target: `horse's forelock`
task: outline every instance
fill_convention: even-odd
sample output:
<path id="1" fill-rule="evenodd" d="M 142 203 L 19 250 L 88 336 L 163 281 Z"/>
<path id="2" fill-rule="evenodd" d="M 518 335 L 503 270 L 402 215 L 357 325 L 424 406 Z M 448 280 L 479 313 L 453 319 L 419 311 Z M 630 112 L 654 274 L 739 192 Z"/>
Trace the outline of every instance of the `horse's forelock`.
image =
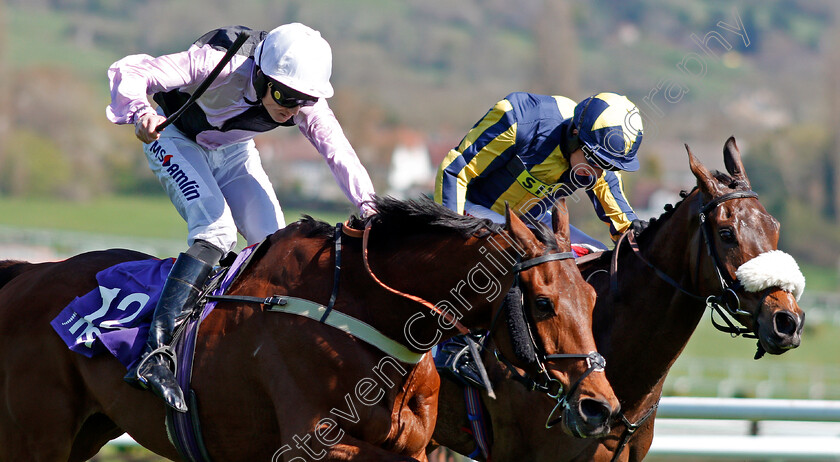
<path id="1" fill-rule="evenodd" d="M 730 189 L 735 190 L 750 191 L 750 186 L 745 181 L 733 177 L 727 173 L 718 171 L 714 171 L 713 175 L 715 179 Z"/>
<path id="2" fill-rule="evenodd" d="M 549 250 L 555 251 L 559 250 L 559 244 L 552 230 L 550 229 L 544 224 L 540 222 L 532 229 L 536 238 L 544 245 L 546 246 L 548 251 Z"/>

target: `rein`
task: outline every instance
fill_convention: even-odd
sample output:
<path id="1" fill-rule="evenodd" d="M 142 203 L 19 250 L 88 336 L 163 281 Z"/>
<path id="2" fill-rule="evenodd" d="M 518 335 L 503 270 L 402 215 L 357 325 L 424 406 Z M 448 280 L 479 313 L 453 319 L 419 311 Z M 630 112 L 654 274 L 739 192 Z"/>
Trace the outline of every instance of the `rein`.
<path id="1" fill-rule="evenodd" d="M 420 297 L 402 292 L 389 286 L 380 280 L 373 272 L 370 266 L 368 256 L 368 245 L 371 225 L 369 222 L 362 234 L 363 242 L 362 246 L 364 266 L 369 276 L 381 287 L 387 291 L 399 296 L 418 303 L 426 307 L 439 315 L 462 334 L 469 334 L 469 329 L 459 322 L 455 315 L 448 311 L 443 311 L 433 304 Z M 353 231 L 353 234 L 358 235 L 358 230 L 354 230 L 344 225 L 343 229 L 349 229 Z"/>
<path id="2" fill-rule="evenodd" d="M 757 338 L 749 329 L 736 326 L 733 315 L 757 316 L 740 309 L 740 300 L 736 291 L 743 289 L 743 284 L 735 278 L 732 278 L 721 262 L 713 242 L 708 216 L 717 206 L 726 201 L 745 198 L 758 198 L 758 194 L 753 191 L 738 191 L 718 197 L 705 204 L 701 204 L 699 215 L 701 233 L 703 237 L 700 246 L 705 245 L 707 253 L 712 259 L 716 273 L 721 284 L 722 294 L 717 296 L 711 295 L 704 297 L 693 293 L 682 287 L 680 283 L 658 268 L 643 256 L 636 241 L 634 232 L 630 230 L 624 233 L 617 242 L 612 257 L 610 266 L 611 292 L 615 297 L 618 292 L 618 262 L 619 246 L 626 240 L 634 255 L 651 269 L 661 279 L 682 293 L 696 300 L 703 301 L 712 311 L 711 322 L 715 328 L 734 337 Z M 637 422 L 630 422 L 624 413 L 620 413 L 621 422 L 626 426 L 611 460 L 615 462 L 634 434 L 655 412 L 658 407 L 656 402 Z M 725 322 L 726 326 L 715 322 L 714 313 L 718 314 Z M 696 276 L 699 280 L 699 268 L 700 262 L 698 257 Z M 730 305 L 735 304 L 735 309 Z"/>
<path id="3" fill-rule="evenodd" d="M 530 319 L 526 316 L 526 324 L 529 338 L 534 349 L 534 358 L 539 367 L 538 374 L 542 374 L 543 383 L 532 378 L 528 373 L 520 374 L 510 361 L 505 358 L 497 349 L 492 350 L 497 359 L 507 365 L 519 382 L 524 384 L 531 390 L 539 390 L 557 402 L 547 418 L 546 428 L 550 428 L 562 421 L 562 415 L 552 418 L 559 408 L 564 411 L 570 407 L 567 397 L 573 393 L 584 379 L 593 372 L 603 371 L 606 361 L 600 354 L 594 351 L 587 354 L 545 354 L 543 349 L 538 346 L 532 332 Z M 387 285 L 376 276 L 370 267 L 367 250 L 371 225 L 368 224 L 362 234 L 363 242 L 363 259 L 365 268 L 369 276 L 387 291 L 425 306 L 445 319 L 449 324 L 455 326 L 464 336 L 470 331 L 449 312 L 443 312 L 434 305 L 422 298 L 402 292 Z M 562 383 L 549 375 L 545 363 L 565 359 L 582 359 L 587 361 L 588 368 L 568 390 L 564 392 Z M 542 255 L 523 261 L 518 261 L 511 270 L 517 275 L 513 285 L 518 284 L 519 274 L 544 263 L 575 258 L 575 252 L 557 252 Z M 482 361 L 471 339 L 466 336 L 474 356 L 476 365 L 488 391 L 488 395 L 496 398 Z M 482 349 L 492 333 L 504 305 L 501 304 L 494 315 L 489 333 L 482 343 Z M 479 440 L 479 447 L 489 460 L 489 448 Z M 358 236 L 359 230 L 351 230 Z M 522 256 L 517 255 L 517 261 Z"/>
<path id="4" fill-rule="evenodd" d="M 548 394 L 552 399 L 560 399 L 561 393 L 564 401 L 566 396 L 562 392 L 562 384 L 555 379 L 550 377 L 544 363 L 554 360 L 574 358 L 585 359 L 591 364 L 589 368 L 569 390 L 574 391 L 581 381 L 594 370 L 602 370 L 605 359 L 595 351 L 588 354 L 559 354 L 545 355 L 536 343 L 528 321 L 528 332 L 532 345 L 535 350 L 535 358 L 539 368 L 538 373 L 542 373 L 550 385 L 556 382 L 556 386 L 543 385 L 539 388 Z M 372 279 L 377 282 L 380 286 L 390 292 L 421 304 L 444 318 L 449 324 L 454 326 L 463 334 L 469 334 L 469 329 L 464 326 L 448 311 L 444 312 L 429 302 L 419 297 L 402 292 L 391 287 L 380 280 L 373 272 L 369 265 L 367 248 L 371 226 L 369 223 L 363 233 L 363 259 L 366 270 Z M 575 258 L 574 252 L 558 252 L 545 254 L 525 261 L 518 261 L 511 269 L 517 276 L 522 272 L 544 263 Z M 491 324 L 491 332 L 503 308 L 503 304 L 497 309 Z M 486 378 L 486 372 L 483 368 L 483 364 L 477 359 L 481 375 Z M 537 387 L 538 383 L 529 377 L 526 372 L 526 377 Z M 496 351 L 497 357 L 501 358 L 501 354 Z M 491 395 L 493 389 L 489 388 Z M 602 366 L 597 369 L 598 364 Z M 506 363 L 511 364 L 505 359 Z"/>
<path id="5" fill-rule="evenodd" d="M 332 292 L 327 307 L 311 301 L 290 296 L 275 295 L 267 297 L 259 297 L 243 295 L 206 295 L 203 299 L 211 301 L 235 301 L 258 304 L 263 306 L 266 312 L 279 312 L 293 314 L 309 318 L 343 331 L 354 336 L 393 357 L 407 363 L 416 364 L 422 359 L 423 354 L 412 351 L 401 344 L 389 338 L 372 326 L 360 320 L 337 311 L 333 311 L 338 295 L 341 266 L 342 242 L 342 233 L 352 237 L 366 237 L 367 234 L 362 235 L 362 231 L 355 230 L 340 223 L 336 225 L 335 240 L 335 254 L 334 277 Z M 369 269 L 367 258 L 367 238 L 364 243 L 365 266 Z M 429 304 L 418 297 L 402 294 L 422 303 Z"/>
<path id="6" fill-rule="evenodd" d="M 546 428 L 551 428 L 562 421 L 562 412 L 559 417 L 554 417 L 555 413 L 569 409 L 568 397 L 574 393 L 585 378 L 593 372 L 603 371 L 606 363 L 605 358 L 597 352 L 593 351 L 586 354 L 546 354 L 543 348 L 537 343 L 532 331 L 532 322 L 526 314 L 526 324 L 527 332 L 538 368 L 536 379 L 526 372 L 520 373 L 510 360 L 506 359 L 497 348 L 493 348 L 493 353 L 497 360 L 508 368 L 511 372 L 513 379 L 524 385 L 529 391 L 539 391 L 557 402 L 546 419 Z M 555 360 L 578 359 L 587 361 L 587 370 L 565 391 L 560 381 L 550 376 L 546 364 Z M 575 252 L 562 252 L 542 255 L 516 264 L 513 269 L 518 274 L 513 286 L 519 286 L 519 274 L 524 271 L 543 263 L 556 260 L 575 259 Z M 503 307 L 500 306 L 491 324 L 490 333 L 482 343 L 483 347 L 489 341 Z M 476 357 L 476 362 L 479 368 L 484 368 L 480 357 Z M 520 295 L 519 306 L 524 307 L 524 296 Z"/>
<path id="7" fill-rule="evenodd" d="M 498 349 L 493 349 L 494 356 L 511 370 L 515 379 L 532 391 L 539 391 L 556 400 L 565 402 L 566 396 L 576 389 L 581 381 L 599 365 L 605 363 L 605 359 L 595 351 L 588 354 L 546 354 L 543 348 L 538 344 L 531 328 L 532 322 L 528 316 L 525 317 L 528 337 L 534 352 L 534 359 L 538 366 L 538 373 L 544 381 L 535 380 L 529 373 L 520 374 L 509 359 L 504 357 Z M 564 394 L 562 384 L 556 379 L 550 377 L 545 363 L 564 359 L 586 359 L 590 367 L 569 390 Z M 543 263 L 556 260 L 575 259 L 574 251 L 547 254 L 514 264 L 513 270 L 517 275 L 514 284 L 516 288 L 519 284 L 519 274 Z M 487 344 L 504 307 L 504 303 L 497 311 L 491 324 L 490 333 L 481 344 Z M 524 307 L 524 300 L 520 297 L 519 306 Z"/>
<path id="8" fill-rule="evenodd" d="M 530 319 L 526 315 L 526 324 L 529 338 L 533 348 L 535 361 L 539 367 L 538 373 L 544 381 L 535 380 L 528 373 L 520 374 L 509 360 L 505 358 L 498 350 L 494 348 L 494 355 L 511 369 L 518 380 L 531 390 L 539 390 L 558 402 L 546 420 L 546 428 L 550 428 L 562 420 L 562 416 L 552 418 L 558 409 L 565 410 L 569 408 L 567 397 L 575 392 L 585 378 L 593 372 L 604 370 L 606 360 L 598 353 L 594 351 L 587 354 L 546 354 L 536 341 L 532 331 Z M 460 333 L 465 335 L 470 332 L 450 311 L 443 311 L 423 298 L 400 291 L 389 286 L 376 276 L 370 266 L 368 252 L 371 224 L 369 223 L 362 232 L 343 225 L 342 231 L 357 238 L 361 232 L 363 241 L 362 248 L 364 266 L 369 276 L 382 288 L 396 295 L 421 304 L 440 316 L 451 325 L 458 329 Z M 545 364 L 554 360 L 579 359 L 587 361 L 587 369 L 569 389 L 564 392 L 562 383 L 551 377 Z M 511 270 L 517 275 L 513 285 L 518 283 L 520 274 L 544 263 L 576 258 L 574 252 L 557 252 L 545 254 L 523 261 L 518 260 Z M 486 385 L 489 395 L 494 396 L 488 377 L 474 344 L 470 342 L 479 372 Z M 494 315 L 490 332 L 484 342 L 489 340 L 504 305 L 501 304 Z"/>
<path id="9" fill-rule="evenodd" d="M 650 418 L 653 416 L 658 407 L 659 403 L 657 402 L 640 418 L 634 422 L 629 421 L 624 413 L 620 411 L 620 420 L 625 426 L 625 431 L 623 432 L 618 445 L 610 462 L 617 462 L 621 453 L 637 430 Z"/>
<path id="10" fill-rule="evenodd" d="M 604 370 L 606 359 L 596 351 L 585 354 L 545 354 L 543 349 L 537 343 L 531 329 L 531 320 L 526 315 L 526 326 L 535 361 L 539 367 L 538 374 L 543 374 L 536 379 L 527 372 L 520 373 L 517 367 L 496 348 L 491 349 L 493 354 L 499 363 L 503 364 L 512 373 L 512 378 L 531 391 L 539 391 L 557 402 L 546 419 L 546 428 L 551 428 L 562 421 L 562 411 L 559 416 L 553 417 L 558 410 L 564 411 L 570 408 L 567 397 L 574 393 L 585 378 L 593 372 Z M 472 434 L 477 446 L 471 457 L 482 453 L 486 460 L 490 460 L 490 445 L 486 439 L 485 421 L 481 417 L 480 396 L 473 387 L 466 385 L 465 390 L 470 425 L 473 430 Z M 564 391 L 562 383 L 549 375 L 545 364 L 552 360 L 581 359 L 587 361 L 587 369 L 569 389 Z M 512 269 L 517 274 L 514 287 L 519 283 L 519 274 L 543 263 L 575 258 L 574 251 L 545 254 L 525 261 L 518 261 Z M 484 380 L 489 396 L 495 398 L 480 354 L 471 348 L 475 364 Z M 487 345 L 504 306 L 504 302 L 495 313 L 489 332 L 481 342 L 482 350 L 488 350 Z M 519 305 L 524 315 L 524 301 L 521 297 Z M 470 346 L 474 345 L 471 336 L 465 336 Z"/>
<path id="11" fill-rule="evenodd" d="M 744 198 L 758 198 L 757 192 L 749 191 L 740 191 L 721 196 L 701 206 L 699 216 L 701 224 L 700 228 L 706 244 L 707 254 L 711 256 L 719 280 L 723 291 L 722 295 L 707 299 L 707 304 L 713 307 L 714 311 L 721 315 L 728 325 L 725 329 L 712 319 L 712 323 L 717 329 L 735 336 L 742 335 L 747 338 L 758 338 L 753 334 L 747 329 L 737 327 L 726 317 L 721 309 L 721 305 L 726 308 L 730 315 L 736 315 L 757 316 L 740 309 L 740 300 L 736 291 L 743 289 L 743 284 L 731 276 L 722 263 L 711 235 L 710 223 L 707 219 L 709 213 L 722 203 L 729 200 Z M 735 308 L 731 307 L 734 303 Z"/>
<path id="12" fill-rule="evenodd" d="M 722 264 L 711 237 L 710 223 L 707 219 L 709 213 L 725 201 L 744 198 L 758 198 L 757 194 L 752 191 L 738 191 L 721 196 L 701 206 L 699 214 L 701 233 L 703 237 L 701 247 L 705 244 L 707 254 L 711 257 L 722 289 L 721 295 L 711 295 L 704 297 L 693 293 L 685 289 L 681 284 L 654 265 L 643 256 L 635 239 L 635 234 L 631 231 L 625 232 L 616 244 L 613 254 L 610 267 L 611 281 L 611 293 L 618 294 L 618 258 L 619 248 L 623 241 L 627 241 L 634 254 L 644 263 L 655 272 L 658 277 L 682 293 L 696 300 L 704 301 L 707 307 L 712 310 L 711 322 L 715 328 L 734 337 L 757 338 L 755 334 L 747 328 L 736 326 L 733 317 L 737 315 L 756 316 L 756 314 L 747 312 L 740 308 L 740 300 L 736 291 L 743 289 L 743 284 L 731 276 Z M 719 324 L 714 317 L 715 312 L 719 315 L 726 325 Z M 699 279 L 699 268 L 700 262 L 698 258 L 696 275 Z"/>

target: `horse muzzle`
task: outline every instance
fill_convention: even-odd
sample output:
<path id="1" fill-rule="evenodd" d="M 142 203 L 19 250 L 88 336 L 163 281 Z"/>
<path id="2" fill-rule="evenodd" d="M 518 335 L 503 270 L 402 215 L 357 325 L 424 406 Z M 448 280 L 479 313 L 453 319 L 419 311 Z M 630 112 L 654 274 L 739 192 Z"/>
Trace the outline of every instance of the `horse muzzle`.
<path id="1" fill-rule="evenodd" d="M 801 341 L 801 334 L 804 324 L 804 314 L 798 305 L 795 298 L 791 293 L 778 289 L 774 289 L 762 301 L 763 307 L 757 319 L 757 327 L 756 331 L 760 344 L 768 353 L 777 355 L 799 346 Z"/>
<path id="2" fill-rule="evenodd" d="M 607 402 L 596 398 L 580 398 L 572 401 L 568 401 L 564 404 L 562 430 L 570 435 L 579 438 L 591 438 L 603 436 L 610 432 L 610 423 L 618 412 L 619 408 L 611 405 Z"/>

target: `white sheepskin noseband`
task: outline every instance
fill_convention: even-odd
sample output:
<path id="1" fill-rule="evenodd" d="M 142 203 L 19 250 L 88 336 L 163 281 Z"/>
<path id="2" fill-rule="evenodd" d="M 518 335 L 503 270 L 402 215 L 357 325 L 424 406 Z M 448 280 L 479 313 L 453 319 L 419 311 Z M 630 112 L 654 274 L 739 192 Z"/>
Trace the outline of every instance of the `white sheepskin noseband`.
<path id="1" fill-rule="evenodd" d="M 805 279 L 793 257 L 780 250 L 772 250 L 761 254 L 740 266 L 736 272 L 737 279 L 743 284 L 745 289 L 750 292 L 758 292 L 771 287 L 778 287 L 785 291 L 792 293 L 798 302 L 805 288 Z"/>

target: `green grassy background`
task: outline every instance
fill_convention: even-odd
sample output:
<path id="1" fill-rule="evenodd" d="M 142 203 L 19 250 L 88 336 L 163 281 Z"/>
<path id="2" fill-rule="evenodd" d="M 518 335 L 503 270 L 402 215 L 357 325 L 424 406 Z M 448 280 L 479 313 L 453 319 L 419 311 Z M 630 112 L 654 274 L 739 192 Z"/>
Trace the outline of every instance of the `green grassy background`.
<path id="1" fill-rule="evenodd" d="M 31 199 L 0 197 L 0 225 L 22 228 L 52 229 L 149 238 L 167 238 L 180 239 L 186 237 L 186 225 L 168 199 L 161 196 L 131 197 L 111 196 L 88 201 L 57 201 L 53 199 Z M 296 221 L 305 213 L 330 223 L 336 223 L 347 219 L 349 214 L 283 208 L 287 223 Z"/>

